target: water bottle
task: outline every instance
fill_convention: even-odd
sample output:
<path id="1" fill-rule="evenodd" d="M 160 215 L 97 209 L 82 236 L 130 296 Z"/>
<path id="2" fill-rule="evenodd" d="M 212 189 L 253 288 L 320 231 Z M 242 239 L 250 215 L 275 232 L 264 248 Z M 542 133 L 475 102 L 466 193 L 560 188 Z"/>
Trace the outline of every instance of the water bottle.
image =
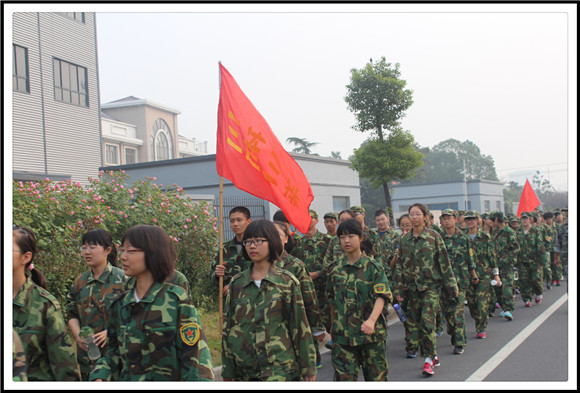
<path id="1" fill-rule="evenodd" d="M 407 319 L 404 313 L 399 304 L 394 304 L 393 307 L 397 314 L 401 322 L 405 323 L 407 320 Z"/>
<path id="2" fill-rule="evenodd" d="M 494 279 L 492 281 L 491 279 L 491 284 L 492 286 L 496 286 L 498 285 L 498 281 Z"/>
<path id="3" fill-rule="evenodd" d="M 514 280 L 518 280 L 519 279 L 518 270 L 515 266 L 513 269 L 514 275 Z"/>
<path id="4" fill-rule="evenodd" d="M 88 353 L 89 359 L 94 360 L 101 358 L 101 354 L 97 344 L 94 341 L 94 335 L 90 333 L 85 340 L 87 342 L 88 346 Z"/>

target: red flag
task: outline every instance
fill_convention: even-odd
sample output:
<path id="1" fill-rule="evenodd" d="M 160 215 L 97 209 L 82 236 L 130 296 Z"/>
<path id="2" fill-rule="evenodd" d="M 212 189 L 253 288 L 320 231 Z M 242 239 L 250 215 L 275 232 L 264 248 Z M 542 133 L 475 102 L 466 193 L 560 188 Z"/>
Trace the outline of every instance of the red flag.
<path id="1" fill-rule="evenodd" d="M 520 217 L 522 212 L 531 212 L 537 207 L 541 204 L 541 203 L 530 184 L 527 178 L 523 189 L 518 206 L 517 217 Z"/>
<path id="2" fill-rule="evenodd" d="M 260 198 L 270 201 L 279 207 L 291 223 L 302 233 L 307 233 L 311 223 L 309 208 L 314 196 L 308 180 L 300 167 L 280 143 L 265 120 L 242 91 L 230 73 L 219 63 L 221 79 L 217 134 L 216 165 L 218 174 L 230 180 L 238 188 Z"/>

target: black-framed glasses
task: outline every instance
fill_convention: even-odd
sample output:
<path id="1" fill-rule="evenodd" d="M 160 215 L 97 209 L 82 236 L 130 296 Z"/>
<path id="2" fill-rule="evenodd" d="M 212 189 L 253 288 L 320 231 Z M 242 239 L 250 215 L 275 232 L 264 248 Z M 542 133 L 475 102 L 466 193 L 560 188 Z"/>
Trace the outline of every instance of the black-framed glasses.
<path id="1" fill-rule="evenodd" d="M 269 241 L 266 239 L 255 239 L 251 240 L 245 240 L 242 242 L 243 246 L 250 246 L 253 244 L 258 247 L 259 245 L 260 247 L 263 243 Z"/>

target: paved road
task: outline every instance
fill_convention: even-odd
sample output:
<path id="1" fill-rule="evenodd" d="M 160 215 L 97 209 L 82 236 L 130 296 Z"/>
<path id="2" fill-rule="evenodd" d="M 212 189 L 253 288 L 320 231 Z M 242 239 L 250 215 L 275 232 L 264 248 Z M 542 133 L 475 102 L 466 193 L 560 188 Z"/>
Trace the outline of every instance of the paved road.
<path id="1" fill-rule="evenodd" d="M 389 322 L 386 357 L 389 363 L 389 382 L 402 382 L 400 388 L 409 388 L 409 383 L 436 382 L 502 382 L 498 388 L 521 388 L 522 382 L 539 381 L 552 381 L 549 385 L 542 388 L 564 388 L 562 382 L 568 381 L 570 376 L 574 386 L 577 380 L 575 368 L 572 375 L 568 375 L 569 350 L 568 339 L 568 305 L 567 282 L 544 292 L 544 299 L 541 304 L 526 308 L 518 294 L 513 322 L 498 317 L 500 310 L 496 311 L 496 316 L 489 320 L 486 339 L 475 339 L 475 325 L 466 307 L 467 338 L 468 340 L 464 355 L 453 355 L 453 347 L 450 342 L 450 336 L 445 333 L 438 340 L 438 352 L 442 365 L 435 369 L 435 375 L 427 378 L 421 373 L 424 359 L 419 356 L 413 360 L 406 357 L 403 325 L 395 318 L 390 318 Z M 321 348 L 323 367 L 318 371 L 317 382 L 333 381 L 333 373 L 329 349 Z M 573 353 L 573 365 L 576 364 L 576 350 L 574 346 Z M 361 373 L 358 381 L 364 381 Z M 219 367 L 215 373 L 219 378 Z M 531 388 L 536 388 L 541 385 L 536 384 Z"/>

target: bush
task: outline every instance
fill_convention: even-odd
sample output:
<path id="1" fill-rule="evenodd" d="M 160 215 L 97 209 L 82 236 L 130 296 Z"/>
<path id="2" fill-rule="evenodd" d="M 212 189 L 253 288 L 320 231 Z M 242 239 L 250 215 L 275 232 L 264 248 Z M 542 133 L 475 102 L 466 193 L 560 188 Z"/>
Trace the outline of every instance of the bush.
<path id="1" fill-rule="evenodd" d="M 128 185 L 129 176 L 123 171 L 101 171 L 98 178 L 89 178 L 90 184 L 84 187 L 77 182 L 67 181 L 54 182 L 47 179 L 40 182 L 13 182 L 13 224 L 30 228 L 38 238 L 38 251 L 34 261 L 35 265 L 46 277 L 48 289 L 63 305 L 73 279 L 87 269 L 79 247 L 83 234 L 92 229 L 101 228 L 110 232 L 118 248 L 124 232 L 137 224 L 158 225 L 175 241 L 177 256 L 176 266 L 187 278 L 190 285 L 190 294 L 196 306 L 202 309 L 213 309 L 217 303 L 217 289 L 208 279 L 211 260 L 216 256 L 218 239 L 217 222 L 212 204 L 204 201 L 194 202 L 185 196 L 184 190 L 176 185 L 164 188 L 162 184 L 154 184 L 155 178 L 140 179 Z"/>

